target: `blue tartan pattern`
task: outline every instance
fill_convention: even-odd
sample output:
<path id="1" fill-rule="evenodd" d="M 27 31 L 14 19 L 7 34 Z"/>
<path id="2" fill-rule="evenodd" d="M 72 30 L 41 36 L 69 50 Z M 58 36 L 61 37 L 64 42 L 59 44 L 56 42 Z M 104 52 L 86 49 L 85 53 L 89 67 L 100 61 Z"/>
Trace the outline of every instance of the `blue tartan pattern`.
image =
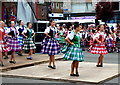
<path id="1" fill-rule="evenodd" d="M 49 38 L 45 37 L 45 38 L 42 43 L 43 43 L 43 47 L 42 48 L 41 53 L 51 55 L 55 55 L 60 53 L 60 47 L 58 41 L 53 38 Z"/>
<path id="2" fill-rule="evenodd" d="M 18 41 L 22 47 L 23 45 L 23 36 L 21 35 L 19 36 L 18 37 Z"/>
<path id="3" fill-rule="evenodd" d="M 107 47 L 112 47 L 113 45 L 112 40 L 111 39 L 107 39 Z"/>

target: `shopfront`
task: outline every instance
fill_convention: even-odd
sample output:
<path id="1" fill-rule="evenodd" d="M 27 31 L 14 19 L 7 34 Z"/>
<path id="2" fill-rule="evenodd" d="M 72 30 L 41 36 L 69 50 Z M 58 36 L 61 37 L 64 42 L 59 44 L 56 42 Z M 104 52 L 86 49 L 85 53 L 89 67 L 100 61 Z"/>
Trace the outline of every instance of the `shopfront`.
<path id="1" fill-rule="evenodd" d="M 17 2 L 2 2 L 2 20 L 6 22 L 6 24 L 9 24 L 9 21 L 16 21 L 17 13 Z"/>

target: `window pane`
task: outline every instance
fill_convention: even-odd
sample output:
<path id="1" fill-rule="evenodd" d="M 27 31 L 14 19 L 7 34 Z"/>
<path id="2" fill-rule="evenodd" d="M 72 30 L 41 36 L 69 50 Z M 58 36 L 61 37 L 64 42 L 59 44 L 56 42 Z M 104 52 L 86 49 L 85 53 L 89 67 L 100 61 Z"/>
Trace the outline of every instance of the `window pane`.
<path id="1" fill-rule="evenodd" d="M 85 12 L 86 6 L 86 4 L 84 3 L 80 3 L 78 4 L 72 4 L 72 12 L 75 13 L 81 12 Z"/>

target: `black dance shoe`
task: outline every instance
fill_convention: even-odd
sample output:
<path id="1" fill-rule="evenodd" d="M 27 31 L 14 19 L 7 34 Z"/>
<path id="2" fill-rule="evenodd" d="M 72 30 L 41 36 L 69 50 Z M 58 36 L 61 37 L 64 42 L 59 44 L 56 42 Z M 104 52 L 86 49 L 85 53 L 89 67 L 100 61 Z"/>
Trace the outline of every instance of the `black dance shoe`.
<path id="1" fill-rule="evenodd" d="M 17 64 L 16 63 L 16 61 L 9 61 L 9 63 Z"/>
<path id="2" fill-rule="evenodd" d="M 0 64 L 1 67 L 5 66 L 3 65 L 5 64 Z"/>
<path id="3" fill-rule="evenodd" d="M 52 69 L 56 69 L 56 66 L 53 66 Z"/>
<path id="4" fill-rule="evenodd" d="M 70 76 L 76 76 L 76 74 L 70 74 Z"/>
<path id="5" fill-rule="evenodd" d="M 19 56 L 23 56 L 23 55 L 18 53 Z"/>
<path id="6" fill-rule="evenodd" d="M 48 65 L 49 68 L 52 68 L 52 66 Z"/>
<path id="7" fill-rule="evenodd" d="M 103 67 L 103 65 L 96 65 L 96 67 Z"/>
<path id="8" fill-rule="evenodd" d="M 4 59 L 9 59 L 9 57 L 7 56 L 5 56 Z"/>

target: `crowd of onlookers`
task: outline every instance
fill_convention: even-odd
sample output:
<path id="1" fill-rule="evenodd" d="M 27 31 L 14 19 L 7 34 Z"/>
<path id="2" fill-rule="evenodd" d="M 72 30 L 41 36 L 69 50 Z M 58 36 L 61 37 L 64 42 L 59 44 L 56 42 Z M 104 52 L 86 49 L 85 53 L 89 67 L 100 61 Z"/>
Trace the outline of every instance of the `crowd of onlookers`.
<path id="1" fill-rule="evenodd" d="M 106 30 L 104 30 L 106 34 L 107 35 L 105 40 L 107 49 L 109 53 L 116 52 L 118 52 L 116 53 L 120 52 L 120 24 L 117 24 L 115 29 L 112 25 L 112 27 L 110 27 L 106 24 L 104 25 L 105 29 Z M 98 26 L 95 26 L 92 24 L 88 26 L 82 26 L 82 30 L 80 30 L 81 38 L 81 43 L 80 41 L 81 45 L 82 49 L 83 47 L 83 51 L 87 50 L 87 51 L 91 50 L 89 48 L 92 42 L 92 39 L 97 32 L 98 30 Z M 57 36 L 58 39 L 60 44 L 61 44 L 61 46 L 65 44 L 65 37 L 73 30 L 73 26 L 69 26 L 69 29 L 65 24 L 61 25 L 63 26 L 57 25 L 58 31 L 59 29 L 58 33 L 59 32 Z"/>

